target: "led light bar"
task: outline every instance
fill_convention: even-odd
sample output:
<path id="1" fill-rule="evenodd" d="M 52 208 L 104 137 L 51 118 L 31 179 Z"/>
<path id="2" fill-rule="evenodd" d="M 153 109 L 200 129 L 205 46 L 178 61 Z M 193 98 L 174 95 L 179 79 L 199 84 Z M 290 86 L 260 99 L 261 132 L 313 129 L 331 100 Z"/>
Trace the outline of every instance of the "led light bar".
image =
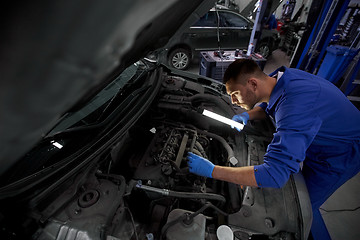
<path id="1" fill-rule="evenodd" d="M 222 116 L 213 112 L 209 111 L 205 109 L 204 110 L 202 114 L 215 120 L 219 121 L 228 125 L 233 126 L 241 130 L 244 128 L 244 124 L 237 122 L 228 118 Z"/>

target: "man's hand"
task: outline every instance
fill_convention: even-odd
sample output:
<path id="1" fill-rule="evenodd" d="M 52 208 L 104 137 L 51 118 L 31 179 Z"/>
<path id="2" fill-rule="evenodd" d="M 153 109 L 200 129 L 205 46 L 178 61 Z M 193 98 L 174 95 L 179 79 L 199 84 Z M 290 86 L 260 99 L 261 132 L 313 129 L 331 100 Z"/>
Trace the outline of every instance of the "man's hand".
<path id="1" fill-rule="evenodd" d="M 212 178 L 212 173 L 214 169 L 215 165 L 213 163 L 208 160 L 190 152 L 189 152 L 187 157 L 188 159 L 188 164 L 190 172 L 201 176 Z"/>
<path id="2" fill-rule="evenodd" d="M 246 125 L 248 120 L 249 120 L 249 114 L 247 112 L 243 112 L 243 113 L 236 115 L 233 116 L 232 120 L 237 121 L 235 122 L 244 123 L 242 124 Z M 235 127 L 240 133 L 241 129 Z M 230 126 L 233 128 L 234 128 L 234 126 Z"/>

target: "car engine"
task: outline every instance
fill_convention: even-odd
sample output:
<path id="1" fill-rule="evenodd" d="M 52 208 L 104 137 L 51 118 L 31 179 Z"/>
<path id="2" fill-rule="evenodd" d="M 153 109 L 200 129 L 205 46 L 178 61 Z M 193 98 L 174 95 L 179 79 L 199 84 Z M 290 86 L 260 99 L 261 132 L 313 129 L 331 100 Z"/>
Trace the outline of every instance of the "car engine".
<path id="1" fill-rule="evenodd" d="M 208 109 L 229 117 L 242 109 L 234 109 L 229 98 L 225 96 L 221 85 L 205 81 L 201 85 L 182 77 L 164 71 L 159 93 L 149 109 L 112 146 L 101 154 L 96 160 L 87 165 L 74 177 L 65 181 L 48 196 L 32 200 L 35 210 L 30 213 L 31 220 L 25 222 L 25 229 L 34 227 L 34 221 L 37 229 L 32 235 L 32 239 L 104 239 L 108 240 L 129 239 L 187 239 L 217 239 L 219 227 L 230 229 L 236 239 L 301 239 L 300 227 L 301 223 L 298 199 L 294 198 L 294 183 L 290 180 L 283 189 L 264 189 L 247 187 L 190 174 L 187 164 L 187 153 L 192 152 L 205 158 L 218 165 L 233 167 L 261 164 L 267 145 L 270 141 L 273 128 L 269 122 L 251 122 L 240 133 L 202 115 L 200 110 Z"/>

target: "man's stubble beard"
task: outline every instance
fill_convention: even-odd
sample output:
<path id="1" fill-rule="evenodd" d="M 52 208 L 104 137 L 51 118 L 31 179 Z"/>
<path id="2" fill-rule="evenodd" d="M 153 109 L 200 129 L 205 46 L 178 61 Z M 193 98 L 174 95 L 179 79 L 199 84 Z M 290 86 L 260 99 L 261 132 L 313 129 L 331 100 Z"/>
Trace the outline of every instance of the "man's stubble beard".
<path id="1" fill-rule="evenodd" d="M 255 93 L 251 91 L 251 90 L 247 88 L 246 91 L 245 98 L 247 102 L 248 103 L 240 104 L 244 106 L 240 106 L 244 108 L 247 110 L 251 110 L 259 100 L 256 99 L 256 97 Z"/>

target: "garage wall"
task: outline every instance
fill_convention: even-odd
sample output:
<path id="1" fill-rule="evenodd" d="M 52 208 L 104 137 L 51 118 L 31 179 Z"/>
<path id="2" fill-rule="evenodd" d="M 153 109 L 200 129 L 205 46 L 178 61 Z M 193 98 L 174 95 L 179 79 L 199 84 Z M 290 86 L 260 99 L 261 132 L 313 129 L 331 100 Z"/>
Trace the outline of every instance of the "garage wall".
<path id="1" fill-rule="evenodd" d="M 303 5 L 301 4 L 305 4 L 305 6 L 309 5 L 310 7 L 310 5 L 312 1 L 313 0 L 296 0 L 296 3 L 295 8 L 293 14 L 293 15 L 297 13 L 297 12 L 300 8 Z M 275 12 L 275 16 L 277 19 L 281 18 L 283 6 L 287 1 L 285 0 L 283 0 L 280 4 L 278 8 L 277 8 Z"/>
<path id="2" fill-rule="evenodd" d="M 238 4 L 240 13 L 252 0 L 235 0 L 235 3 Z"/>
<path id="3" fill-rule="evenodd" d="M 235 3 L 238 4 L 240 12 L 251 2 L 253 1 L 251 0 L 235 0 Z M 283 5 L 288 1 L 284 0 L 280 3 L 280 4 L 275 13 L 276 18 L 280 18 L 282 13 L 282 9 Z M 296 3 L 294 13 L 296 13 L 303 3 L 306 4 L 306 2 L 310 2 L 313 0 L 297 0 Z M 356 0 L 359 1 L 360 1 L 360 0 Z"/>
<path id="4" fill-rule="evenodd" d="M 304 6 L 305 4 L 303 11 L 300 16 L 298 20 L 298 22 L 300 22 L 305 23 L 307 20 L 310 9 L 312 2 L 311 0 L 307 0 L 309 1 L 304 1 Z"/>
<path id="5" fill-rule="evenodd" d="M 306 9 L 306 6 L 310 6 L 312 1 L 313 0 L 297 0 L 296 3 L 293 15 L 294 14 L 295 14 L 304 3 Z M 240 13 L 250 2 L 251 4 L 252 0 L 251 0 L 235 0 L 235 3 L 238 4 Z M 284 0 L 283 0 L 278 7 L 275 12 L 275 16 L 277 19 L 281 18 L 282 10 L 283 5 L 288 1 Z M 308 10 L 309 9 L 305 10 L 305 13 L 303 12 L 301 17 L 299 18 L 300 22 L 302 22 L 306 21 L 306 19 Z M 352 0 L 355 2 L 359 2 L 360 4 L 360 0 Z"/>

